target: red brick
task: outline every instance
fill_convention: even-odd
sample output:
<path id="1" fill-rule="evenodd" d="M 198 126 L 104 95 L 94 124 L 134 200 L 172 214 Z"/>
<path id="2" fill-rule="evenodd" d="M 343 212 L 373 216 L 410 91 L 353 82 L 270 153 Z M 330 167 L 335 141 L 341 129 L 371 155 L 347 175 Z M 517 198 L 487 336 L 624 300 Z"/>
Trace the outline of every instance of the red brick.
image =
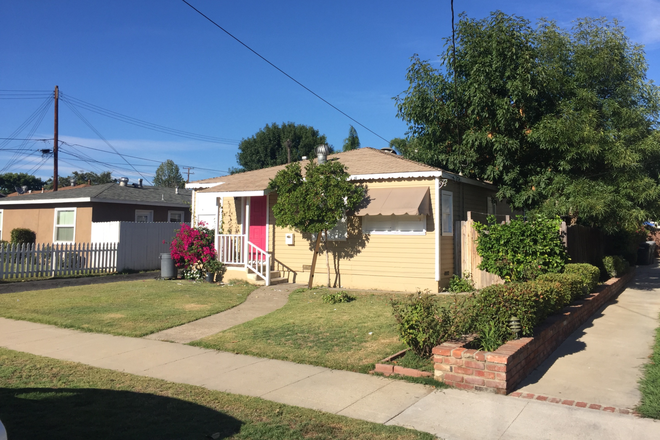
<path id="1" fill-rule="evenodd" d="M 561 403 L 561 399 L 557 398 L 551 398 L 547 401 L 550 403 Z"/>
<path id="2" fill-rule="evenodd" d="M 507 367 L 505 365 L 495 364 L 486 364 L 486 370 L 490 371 L 501 372 L 505 372 L 507 371 Z"/>
<path id="3" fill-rule="evenodd" d="M 591 404 L 587 407 L 590 409 L 599 410 L 603 407 L 601 405 L 597 404 Z"/>
<path id="4" fill-rule="evenodd" d="M 484 379 L 472 376 L 469 376 L 464 378 L 464 382 L 468 384 L 476 385 L 481 386 L 485 385 L 485 381 Z"/>
<path id="5" fill-rule="evenodd" d="M 498 381 L 488 380 L 486 382 L 486 386 L 491 387 L 489 388 L 505 389 L 506 387 L 506 383 Z"/>
<path id="6" fill-rule="evenodd" d="M 574 400 L 564 400 L 560 403 L 562 403 L 562 405 L 573 406 L 575 402 Z"/>
<path id="7" fill-rule="evenodd" d="M 479 362 L 475 361 L 465 360 L 464 362 L 464 366 L 468 368 L 470 368 L 478 370 L 483 370 L 485 369 L 485 365 L 483 362 Z"/>
<path id="8" fill-rule="evenodd" d="M 540 395 L 536 397 L 536 400 L 543 401 L 547 401 L 549 397 Z"/>
<path id="9" fill-rule="evenodd" d="M 500 355 L 492 353 L 486 355 L 486 361 L 501 364 L 507 364 L 508 362 L 508 356 L 504 355 Z"/>
<path id="10" fill-rule="evenodd" d="M 474 359 L 474 355 L 478 351 L 473 349 L 469 349 L 464 352 L 463 351 L 462 358 L 465 359 Z"/>
<path id="11" fill-rule="evenodd" d="M 476 370 L 474 372 L 474 376 L 478 377 L 482 377 L 486 379 L 495 379 L 495 373 L 486 371 Z"/>
<path id="12" fill-rule="evenodd" d="M 613 407 L 606 407 L 602 409 L 604 410 L 603 411 L 611 412 L 614 413 L 616 409 Z"/>
<path id="13" fill-rule="evenodd" d="M 521 396 L 521 397 L 525 399 L 533 399 L 535 396 L 535 394 L 530 393 L 526 393 Z"/>
<path id="14" fill-rule="evenodd" d="M 475 388 L 475 386 L 470 384 L 460 383 L 455 383 L 451 386 L 453 386 L 460 389 L 469 390 L 474 390 Z"/>
<path id="15" fill-rule="evenodd" d="M 472 376 L 474 372 L 474 370 L 468 368 L 458 367 L 460 366 L 456 366 L 453 368 L 453 372 L 459 374 L 465 375 Z"/>
<path id="16" fill-rule="evenodd" d="M 439 345 L 441 346 L 437 346 L 432 349 L 432 353 L 435 355 L 447 356 L 451 356 L 451 352 L 453 348 L 446 347 L 443 345 Z"/>
<path id="17" fill-rule="evenodd" d="M 485 353 L 483 352 L 476 352 L 474 356 L 474 359 L 478 361 L 485 361 L 486 357 Z"/>
<path id="18" fill-rule="evenodd" d="M 419 370 L 397 366 L 395 366 L 393 372 L 400 375 L 411 377 L 426 377 L 431 376 L 431 373 L 425 372 L 423 372 Z"/>
<path id="19" fill-rule="evenodd" d="M 619 409 L 619 412 L 622 414 L 629 414 L 632 412 L 626 409 Z"/>
<path id="20" fill-rule="evenodd" d="M 588 404 L 585 402 L 576 402 L 575 406 L 581 408 L 586 408 Z"/>
<path id="21" fill-rule="evenodd" d="M 463 381 L 463 376 L 458 375 L 449 373 L 445 373 L 444 378 L 445 381 L 449 381 L 457 383 L 462 383 Z"/>
<path id="22" fill-rule="evenodd" d="M 520 392 L 514 392 L 509 395 L 512 397 L 519 397 L 523 394 Z"/>
<path id="23" fill-rule="evenodd" d="M 464 348 L 457 348 L 453 350 L 452 351 L 452 357 L 459 359 L 461 359 L 464 352 L 468 350 Z"/>
<path id="24" fill-rule="evenodd" d="M 443 364 L 448 365 L 454 365 L 463 366 L 463 359 L 448 358 L 444 358 L 442 361 Z"/>
<path id="25" fill-rule="evenodd" d="M 394 366 L 393 365 L 381 364 L 377 364 L 376 363 L 374 372 L 381 373 L 387 375 L 392 374 Z"/>
<path id="26" fill-rule="evenodd" d="M 434 364 L 434 369 L 437 371 L 442 371 L 447 372 L 451 371 L 451 366 L 437 363 Z"/>
<path id="27" fill-rule="evenodd" d="M 506 381 L 507 379 L 507 373 L 496 373 L 496 378 L 497 380 Z"/>

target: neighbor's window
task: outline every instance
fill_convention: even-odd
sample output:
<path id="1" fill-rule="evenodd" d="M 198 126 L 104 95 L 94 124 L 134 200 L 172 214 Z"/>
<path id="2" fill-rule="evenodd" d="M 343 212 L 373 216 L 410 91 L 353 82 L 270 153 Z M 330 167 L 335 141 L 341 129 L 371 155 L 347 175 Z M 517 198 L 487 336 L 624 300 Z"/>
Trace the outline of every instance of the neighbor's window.
<path id="1" fill-rule="evenodd" d="M 184 212 L 182 211 L 168 211 L 168 222 L 181 223 L 184 221 Z"/>
<path id="2" fill-rule="evenodd" d="M 441 216 L 442 224 L 442 235 L 453 235 L 453 193 L 448 191 L 442 191 L 442 218 Z"/>
<path id="3" fill-rule="evenodd" d="M 135 213 L 135 222 L 153 222 L 153 211 L 151 210 L 136 210 Z"/>
<path id="4" fill-rule="evenodd" d="M 426 217 L 422 215 L 417 216 L 411 215 L 367 215 L 362 218 L 362 231 L 367 234 L 384 235 L 424 235 L 426 232 Z"/>
<path id="5" fill-rule="evenodd" d="M 76 208 L 56 208 L 55 211 L 54 234 L 54 242 L 75 242 L 75 228 Z"/>

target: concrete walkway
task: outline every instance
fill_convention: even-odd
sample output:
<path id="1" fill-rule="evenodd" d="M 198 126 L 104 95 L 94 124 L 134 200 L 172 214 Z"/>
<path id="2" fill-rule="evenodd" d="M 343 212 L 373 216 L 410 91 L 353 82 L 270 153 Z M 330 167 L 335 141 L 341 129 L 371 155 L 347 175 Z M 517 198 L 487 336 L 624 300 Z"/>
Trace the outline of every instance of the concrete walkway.
<path id="1" fill-rule="evenodd" d="M 229 328 L 265 315 L 282 307 L 287 303 L 289 294 L 294 290 L 305 286 L 297 284 L 279 284 L 271 286 L 263 286 L 253 291 L 248 297 L 245 302 L 229 310 L 176 327 L 146 336 L 147 339 L 185 343 L 218 333 Z"/>
<path id="2" fill-rule="evenodd" d="M 640 402 L 641 395 L 638 389 L 638 382 L 642 375 L 641 367 L 647 362 L 654 343 L 655 329 L 660 326 L 660 268 L 657 263 L 650 266 L 638 266 L 635 278 L 620 295 L 601 309 L 576 331 L 542 364 L 519 385 L 520 392 L 585 402 L 592 404 L 632 409 Z"/>
<path id="3" fill-rule="evenodd" d="M 455 390 L 434 391 L 431 387 L 384 378 L 320 367 L 239 355 L 153 340 L 87 333 L 39 324 L 0 318 L 0 346 L 19 351 L 87 364 L 92 366 L 205 387 L 209 389 L 264 398 L 272 401 L 324 411 L 373 422 L 404 426 L 432 433 L 444 439 L 593 439 L 658 439 L 660 423 L 628 415 L 608 413 L 510 397 Z"/>

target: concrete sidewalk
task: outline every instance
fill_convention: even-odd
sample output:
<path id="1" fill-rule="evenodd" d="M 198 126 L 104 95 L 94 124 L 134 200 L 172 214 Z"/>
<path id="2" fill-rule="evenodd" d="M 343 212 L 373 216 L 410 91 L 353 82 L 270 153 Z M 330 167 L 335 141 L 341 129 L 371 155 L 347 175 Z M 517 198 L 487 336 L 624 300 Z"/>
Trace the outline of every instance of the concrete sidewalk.
<path id="1" fill-rule="evenodd" d="M 642 366 L 647 362 L 654 343 L 655 331 L 660 325 L 660 268 L 657 263 L 649 266 L 638 266 L 635 278 L 620 295 L 608 303 L 572 334 L 567 339 L 552 355 L 523 381 L 518 388 L 519 392 L 573 400 L 613 407 L 632 409 L 639 403 L 641 396 L 638 387 L 638 382 L 642 375 Z"/>
<path id="2" fill-rule="evenodd" d="M 272 401 L 324 411 L 373 422 L 404 426 L 432 433 L 444 439 L 620 439 L 624 438 L 657 439 L 660 423 L 627 415 L 607 413 L 509 397 L 453 390 L 435 391 L 430 387 L 368 375 L 235 354 L 152 340 L 87 333 L 39 324 L 0 318 L 0 346 L 19 351 L 87 364 L 92 366 L 205 387 L 209 389 L 260 397 Z"/>
<path id="3" fill-rule="evenodd" d="M 147 339 L 185 343 L 218 333 L 232 327 L 265 315 L 282 307 L 286 304 L 290 293 L 294 290 L 306 286 L 298 284 L 280 284 L 271 286 L 262 286 L 250 293 L 245 302 L 233 308 L 217 314 L 146 336 Z"/>

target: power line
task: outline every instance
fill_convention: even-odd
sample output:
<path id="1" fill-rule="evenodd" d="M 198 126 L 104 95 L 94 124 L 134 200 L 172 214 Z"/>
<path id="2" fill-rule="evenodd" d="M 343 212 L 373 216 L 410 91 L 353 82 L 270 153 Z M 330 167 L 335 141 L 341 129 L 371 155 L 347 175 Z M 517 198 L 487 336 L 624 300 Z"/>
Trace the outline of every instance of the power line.
<path id="1" fill-rule="evenodd" d="M 257 56 L 291 80 L 319 99 L 346 117 L 389 144 L 389 141 L 343 111 L 322 97 L 300 82 L 270 61 L 225 29 L 209 17 L 193 6 L 186 0 L 181 0 L 195 11 L 210 22 L 228 35 Z"/>

